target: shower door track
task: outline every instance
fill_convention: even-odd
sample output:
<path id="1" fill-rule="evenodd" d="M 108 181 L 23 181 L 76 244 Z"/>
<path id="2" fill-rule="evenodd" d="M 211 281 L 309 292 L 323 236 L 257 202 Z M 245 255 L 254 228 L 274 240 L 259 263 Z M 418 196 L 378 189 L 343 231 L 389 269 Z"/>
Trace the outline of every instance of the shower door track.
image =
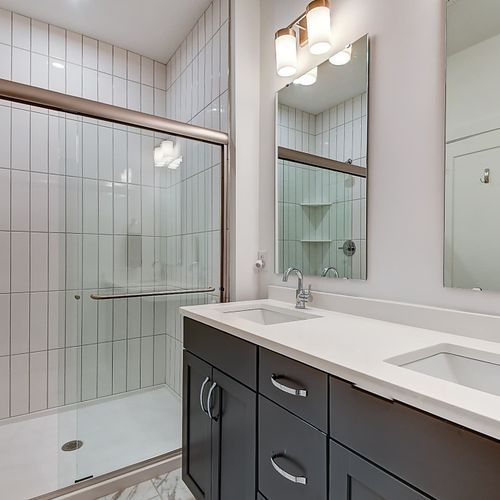
<path id="1" fill-rule="evenodd" d="M 227 160 L 229 156 L 229 137 L 227 133 L 172 120 L 124 108 L 19 83 L 4 79 L 0 79 L 0 98 L 27 105 L 31 105 L 90 118 L 109 121 L 123 125 L 136 127 L 187 139 L 195 140 L 220 147 L 221 176 L 220 183 L 221 192 L 220 239 L 220 279 L 219 298 L 221 302 L 229 301 L 229 268 L 227 259 L 229 250 L 227 218 L 228 210 L 228 189 L 229 168 Z M 91 485 L 100 483 L 106 480 L 122 476 L 125 472 L 138 471 L 146 465 L 154 464 L 179 455 L 182 451 L 178 449 L 163 455 L 130 466 L 116 471 L 75 484 L 54 492 L 36 498 L 42 500 L 58 497 L 62 494 L 70 494 Z"/>
<path id="2" fill-rule="evenodd" d="M 228 195 L 227 190 L 229 184 L 227 180 L 229 172 L 227 159 L 228 153 L 229 138 L 227 133 L 193 125 L 91 100 L 44 89 L 0 78 L 0 98 L 28 105 L 36 106 L 95 119 L 99 119 L 167 134 L 182 138 L 195 140 L 220 147 L 221 177 L 220 181 L 221 195 L 221 205 L 220 226 L 221 230 L 220 281 L 219 298 L 221 302 L 226 302 L 229 297 L 228 255 L 229 249 L 227 234 Z"/>

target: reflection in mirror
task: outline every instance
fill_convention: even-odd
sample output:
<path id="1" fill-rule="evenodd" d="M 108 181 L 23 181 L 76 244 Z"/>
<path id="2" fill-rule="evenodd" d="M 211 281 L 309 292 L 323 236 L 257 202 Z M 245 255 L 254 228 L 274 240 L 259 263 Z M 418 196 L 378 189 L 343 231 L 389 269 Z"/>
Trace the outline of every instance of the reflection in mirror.
<path id="1" fill-rule="evenodd" d="M 282 273 L 289 267 L 298 267 L 307 275 L 340 278 L 366 279 L 366 196 L 368 121 L 368 35 L 354 43 L 348 50 L 350 57 L 337 58 L 345 64 L 335 65 L 327 60 L 278 92 L 277 105 L 277 125 L 278 155 L 276 169 L 276 273 Z"/>
<path id="2" fill-rule="evenodd" d="M 446 137 L 446 184 L 445 255 L 444 276 L 445 286 L 464 288 L 474 288 L 500 290 L 500 267 L 497 262 L 500 252 L 500 118 L 500 66 L 497 61 L 500 50 L 500 3 L 496 0 L 455 0 L 447 2 L 447 78 Z"/>

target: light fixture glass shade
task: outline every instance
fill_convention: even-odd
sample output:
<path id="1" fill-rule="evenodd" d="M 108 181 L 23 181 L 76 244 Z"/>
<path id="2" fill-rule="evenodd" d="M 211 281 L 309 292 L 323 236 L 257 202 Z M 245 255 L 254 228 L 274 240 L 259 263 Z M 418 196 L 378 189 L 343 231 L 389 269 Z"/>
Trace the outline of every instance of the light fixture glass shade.
<path id="1" fill-rule="evenodd" d="M 330 42 L 331 32 L 330 5 L 328 0 L 312 0 L 306 9 L 307 32 L 309 49 L 311 53 L 316 55 L 326 53 L 331 47 L 331 40 Z"/>
<path id="2" fill-rule="evenodd" d="M 309 86 L 314 84 L 317 80 L 318 69 L 319 68 L 315 67 L 303 75 L 293 81 L 293 83 L 298 85 Z"/>
<path id="3" fill-rule="evenodd" d="M 278 31 L 275 36 L 276 65 L 278 76 L 287 77 L 294 75 L 297 70 L 297 50 L 296 35 L 293 29 L 286 28 Z"/>
<path id="4" fill-rule="evenodd" d="M 339 65 L 344 65 L 350 62 L 352 55 L 352 46 L 353 45 L 349 44 L 341 51 L 335 54 L 329 58 L 329 60 L 331 64 L 341 66 Z"/>

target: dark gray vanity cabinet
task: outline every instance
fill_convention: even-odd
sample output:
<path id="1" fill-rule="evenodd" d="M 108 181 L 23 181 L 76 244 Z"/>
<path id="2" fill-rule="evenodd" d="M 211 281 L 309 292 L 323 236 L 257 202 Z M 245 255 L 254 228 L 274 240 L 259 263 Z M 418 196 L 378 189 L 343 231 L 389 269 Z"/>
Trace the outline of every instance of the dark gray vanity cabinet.
<path id="1" fill-rule="evenodd" d="M 500 496 L 500 442 L 396 401 L 390 401 L 354 387 L 351 383 L 330 377 L 330 436 L 339 443 L 391 475 L 431 498 L 442 500 L 498 500 Z M 383 500 L 400 500 L 398 496 L 387 495 L 380 495 Z M 330 500 L 343 500 L 347 497 L 333 495 Z M 332 463 L 336 458 L 331 454 Z"/>
<path id="2" fill-rule="evenodd" d="M 255 390 L 255 378 L 257 359 L 257 347 L 204 325 L 186 319 L 184 330 L 185 349 L 183 363 L 183 438 L 182 477 L 197 500 L 256 500 L 256 454 L 257 396 Z M 220 368 L 226 368 L 236 366 L 235 372 L 237 379 L 231 377 L 232 373 L 224 373 Z M 254 387 L 248 387 L 240 381 L 245 381 Z"/>
<path id="3" fill-rule="evenodd" d="M 332 440 L 330 444 L 330 500 L 428 500 L 429 498 L 372 464 Z"/>
<path id="4" fill-rule="evenodd" d="M 198 500 L 498 500 L 500 496 L 500 442 L 396 401 L 390 401 L 357 388 L 351 383 L 198 322 L 185 318 L 184 334 L 183 425 L 183 479 Z"/>
<path id="5" fill-rule="evenodd" d="M 212 455 L 212 421 L 206 413 L 206 405 L 202 408 L 201 404 L 206 394 L 207 385 L 212 378 L 212 367 L 197 357 L 185 351 L 183 357 L 183 445 L 182 466 L 183 480 L 198 500 L 204 499 L 208 500 L 212 498 L 211 494 L 212 482 L 212 469 L 211 465 Z"/>
<path id="6" fill-rule="evenodd" d="M 327 463 L 328 457 L 327 450 L 328 438 L 325 434 L 262 396 L 259 396 L 259 450 L 258 455 L 259 491 L 267 498 L 271 500 L 314 500 L 327 498 L 327 478 L 328 474 Z"/>

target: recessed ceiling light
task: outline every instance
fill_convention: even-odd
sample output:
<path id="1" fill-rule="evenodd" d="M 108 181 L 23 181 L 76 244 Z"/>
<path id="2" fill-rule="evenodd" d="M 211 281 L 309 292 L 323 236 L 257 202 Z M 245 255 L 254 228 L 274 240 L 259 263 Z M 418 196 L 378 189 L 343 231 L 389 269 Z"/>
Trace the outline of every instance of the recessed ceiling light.
<path id="1" fill-rule="evenodd" d="M 54 61 L 54 62 L 51 63 L 54 68 L 60 69 L 64 69 L 65 67 L 63 63 Z"/>

